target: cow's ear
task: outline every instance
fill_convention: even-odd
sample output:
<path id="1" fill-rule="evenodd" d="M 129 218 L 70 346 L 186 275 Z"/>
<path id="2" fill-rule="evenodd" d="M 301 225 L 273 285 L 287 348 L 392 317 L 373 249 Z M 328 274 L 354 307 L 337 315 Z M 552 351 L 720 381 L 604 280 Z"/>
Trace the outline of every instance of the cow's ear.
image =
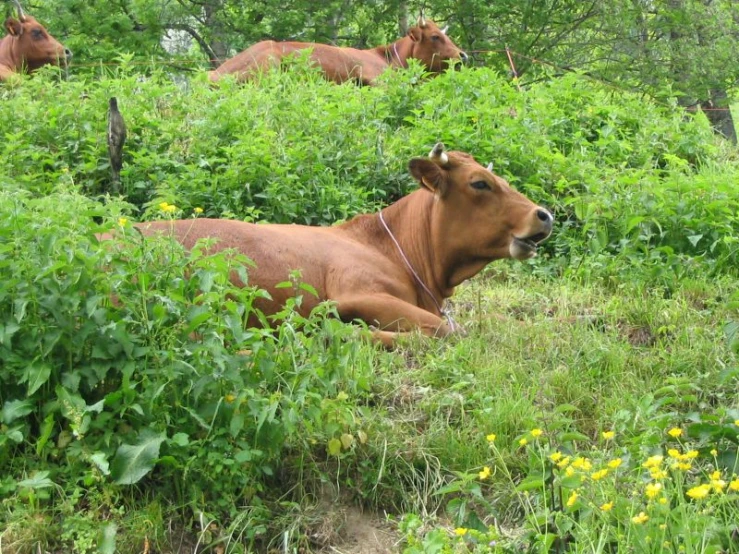
<path id="1" fill-rule="evenodd" d="M 419 42 L 421 41 L 423 37 L 422 30 L 418 27 L 411 27 L 408 31 L 408 35 L 413 42 Z"/>
<path id="2" fill-rule="evenodd" d="M 8 17 L 5 22 L 5 27 L 9 35 L 14 36 L 18 36 L 22 35 L 23 31 L 23 27 L 21 22 L 11 17 Z"/>
<path id="3" fill-rule="evenodd" d="M 411 174 L 420 184 L 433 193 L 443 196 L 447 188 L 447 179 L 446 172 L 434 162 L 425 158 L 414 158 L 409 163 L 409 169 Z"/>

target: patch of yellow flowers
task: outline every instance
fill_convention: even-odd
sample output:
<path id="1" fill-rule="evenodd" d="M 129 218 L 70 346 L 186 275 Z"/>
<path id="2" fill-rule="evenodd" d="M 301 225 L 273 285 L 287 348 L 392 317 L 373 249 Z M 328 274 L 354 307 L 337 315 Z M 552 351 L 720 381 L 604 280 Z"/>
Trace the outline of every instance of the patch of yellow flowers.
<path id="1" fill-rule="evenodd" d="M 632 524 L 643 525 L 650 521 L 650 517 L 655 516 L 659 512 L 649 513 L 654 505 L 664 506 L 670 504 L 671 493 L 682 490 L 688 499 L 694 501 L 703 501 L 711 495 L 717 495 L 729 493 L 739 493 L 739 478 L 735 475 L 728 482 L 717 468 L 709 474 L 707 482 L 697 484 L 685 490 L 682 486 L 693 474 L 695 461 L 700 457 L 699 451 L 694 449 L 682 451 L 683 430 L 679 427 L 673 427 L 666 430 L 666 435 L 682 444 L 667 449 L 665 454 L 654 454 L 637 466 L 647 470 L 650 478 L 644 487 L 642 492 L 646 500 L 644 511 L 633 511 L 629 517 Z M 606 478 L 616 473 L 623 464 L 623 458 L 616 457 L 598 462 L 584 456 L 568 455 L 556 449 L 547 456 L 554 469 L 563 471 L 563 475 L 568 478 L 578 475 L 576 483 L 581 483 L 570 491 L 565 502 L 567 508 L 577 510 L 583 501 L 582 484 L 589 480 L 594 483 L 605 482 Z M 541 429 L 535 428 L 517 441 L 520 448 L 529 445 L 531 438 L 535 441 L 545 433 Z M 612 449 L 616 432 L 609 430 L 600 433 L 601 438 L 606 441 L 608 450 Z M 612 512 L 617 505 L 612 499 L 596 505 L 602 513 Z M 485 465 L 478 475 L 481 480 L 487 479 L 491 474 L 490 468 Z M 491 447 L 497 452 L 493 443 L 498 436 L 494 433 L 490 433 L 486 437 Z M 715 448 L 710 451 L 711 456 L 717 457 L 718 453 Z M 618 487 L 626 481 L 621 477 L 616 483 Z M 529 448 L 546 448 L 537 443 Z M 673 482 L 675 475 L 683 476 Z M 739 420 L 734 420 L 734 424 L 739 427 Z M 665 524 L 660 524 L 660 529 L 665 530 Z M 594 463 L 603 465 L 594 469 Z M 638 498 L 640 494 L 634 493 L 633 498 Z"/>

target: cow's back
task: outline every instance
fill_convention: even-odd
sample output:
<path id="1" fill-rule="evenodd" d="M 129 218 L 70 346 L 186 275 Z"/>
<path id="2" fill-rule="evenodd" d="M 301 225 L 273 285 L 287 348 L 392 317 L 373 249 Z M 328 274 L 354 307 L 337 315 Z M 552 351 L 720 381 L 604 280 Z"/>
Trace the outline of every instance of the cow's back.
<path id="1" fill-rule="evenodd" d="M 136 226 L 145 235 L 160 233 L 174 238 L 189 251 L 200 238 L 216 239 L 210 253 L 231 248 L 251 259 L 256 266 L 247 268 L 250 283 L 269 292 L 274 300 L 258 302 L 257 307 L 268 315 L 278 310 L 296 292 L 289 288 L 277 288 L 278 284 L 289 281 L 292 272 L 299 269 L 302 282 L 309 284 L 318 291 L 318 298 L 305 294 L 301 311 L 306 314 L 321 301 L 336 297 L 336 290 L 353 281 L 365 287 L 382 289 L 397 288 L 397 282 L 402 279 L 403 273 L 379 252 L 339 227 L 316 227 L 299 225 L 255 224 L 231 220 L 199 219 L 141 223 Z M 234 274 L 233 279 L 242 285 Z"/>
<path id="2" fill-rule="evenodd" d="M 280 64 L 282 59 L 286 56 L 299 53 L 304 50 L 311 49 L 310 60 L 321 69 L 326 78 L 337 83 L 342 83 L 350 80 L 368 84 L 378 77 L 388 66 L 387 61 L 373 51 L 367 51 L 351 48 L 343 48 L 323 44 L 299 42 L 278 42 L 270 40 L 257 43 L 225 62 L 214 71 L 209 72 L 209 79 L 214 82 L 227 74 L 235 74 L 239 83 L 248 80 L 258 73 Z"/>

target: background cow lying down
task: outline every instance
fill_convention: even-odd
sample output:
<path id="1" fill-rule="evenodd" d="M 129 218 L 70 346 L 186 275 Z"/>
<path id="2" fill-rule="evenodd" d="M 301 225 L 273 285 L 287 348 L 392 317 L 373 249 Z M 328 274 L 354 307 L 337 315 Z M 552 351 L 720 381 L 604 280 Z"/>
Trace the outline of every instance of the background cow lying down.
<path id="1" fill-rule="evenodd" d="M 450 61 L 467 61 L 467 55 L 457 47 L 435 23 L 420 17 L 416 27 L 409 28 L 408 35 L 391 44 L 366 50 L 313 43 L 264 41 L 258 43 L 225 62 L 214 71 L 209 72 L 209 79 L 214 83 L 226 74 L 235 74 L 239 83 L 247 80 L 256 74 L 280 63 L 284 56 L 306 49 L 311 49 L 310 60 L 321 68 L 326 78 L 337 83 L 353 80 L 370 86 L 380 74 L 390 67 L 407 67 L 407 60 L 411 58 L 417 59 L 431 72 L 437 73 L 443 71 Z"/>
<path id="2" fill-rule="evenodd" d="M 66 48 L 47 32 L 45 28 L 32 17 L 25 15 L 19 3 L 15 1 L 17 9 L 18 19 L 10 17 L 5 21 L 4 25 L 8 34 L 0 40 L 0 81 L 5 80 L 13 74 L 22 71 L 32 72 L 44 65 L 66 63 L 72 55 L 71 51 Z"/>
<path id="3" fill-rule="evenodd" d="M 428 157 L 410 160 L 410 172 L 422 187 L 378 213 L 358 216 L 347 222 L 331 227 L 270 224 L 260 225 L 230 220 L 198 219 L 142 223 L 137 226 L 146 236 L 155 233 L 170 234 L 188 249 L 200 238 L 211 237 L 218 239 L 211 251 L 232 248 L 250 257 L 257 265 L 249 270 L 249 283 L 267 289 L 273 300 L 262 300 L 256 306 L 267 315 L 274 314 L 293 292 L 275 285 L 287 280 L 291 270 L 301 269 L 302 280 L 316 288 L 319 298 L 305 296 L 300 309 L 305 316 L 322 300 L 333 300 L 342 321 L 359 319 L 376 328 L 375 338 L 390 347 L 398 335 L 418 329 L 426 335 L 443 337 L 454 331 L 441 312 L 444 299 L 451 296 L 456 286 L 475 275 L 491 261 L 504 258 L 525 259 L 535 256 L 538 244 L 550 235 L 553 223 L 552 215 L 510 187 L 506 181 L 480 165 L 468 153 L 446 152 L 439 142 Z M 249 324 L 258 324 L 255 317 Z"/>

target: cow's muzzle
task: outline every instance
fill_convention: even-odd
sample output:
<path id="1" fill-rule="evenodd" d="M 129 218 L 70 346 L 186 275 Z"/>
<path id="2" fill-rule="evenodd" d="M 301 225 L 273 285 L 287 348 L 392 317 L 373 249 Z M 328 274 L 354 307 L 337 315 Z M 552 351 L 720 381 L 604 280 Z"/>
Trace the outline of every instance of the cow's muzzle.
<path id="1" fill-rule="evenodd" d="M 538 208 L 535 213 L 538 229 L 536 233 L 521 237 L 514 236 L 509 248 L 511 257 L 519 260 L 528 259 L 536 256 L 537 250 L 537 246 L 551 235 L 554 219 L 550 212 L 542 208 Z"/>

